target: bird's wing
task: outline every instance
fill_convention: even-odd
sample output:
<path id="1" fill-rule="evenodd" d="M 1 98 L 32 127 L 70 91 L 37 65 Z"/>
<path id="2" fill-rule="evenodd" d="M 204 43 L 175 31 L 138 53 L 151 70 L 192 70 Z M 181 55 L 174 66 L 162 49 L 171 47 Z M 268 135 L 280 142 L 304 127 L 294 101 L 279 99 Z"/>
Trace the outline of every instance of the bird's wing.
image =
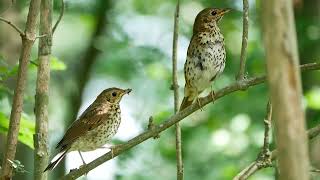
<path id="1" fill-rule="evenodd" d="M 61 151 L 62 150 L 70 146 L 72 142 L 73 142 L 78 138 L 83 135 L 87 132 L 97 127 L 104 122 L 104 121 L 109 115 L 108 111 L 110 110 L 110 106 L 102 105 L 97 106 L 91 105 L 85 111 L 79 118 L 78 120 L 74 121 L 70 127 L 69 127 L 64 136 L 61 140 L 57 145 L 56 148 L 61 148 Z"/>

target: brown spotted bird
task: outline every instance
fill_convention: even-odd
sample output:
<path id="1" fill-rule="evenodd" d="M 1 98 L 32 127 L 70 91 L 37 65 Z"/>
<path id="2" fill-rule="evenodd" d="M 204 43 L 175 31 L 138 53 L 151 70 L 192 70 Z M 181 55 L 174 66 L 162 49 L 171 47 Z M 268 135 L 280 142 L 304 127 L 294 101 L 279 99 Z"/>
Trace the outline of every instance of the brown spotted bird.
<path id="1" fill-rule="evenodd" d="M 121 120 L 120 112 L 120 108 L 119 104 L 123 96 L 123 95 L 131 93 L 131 89 L 127 89 L 125 90 L 117 88 L 110 88 L 104 90 L 96 99 L 83 113 L 68 129 L 63 137 L 56 147 L 60 153 L 56 156 L 55 160 L 51 162 L 44 171 L 51 170 L 59 163 L 68 152 L 74 151 L 78 151 L 83 161 L 80 151 L 85 152 L 94 150 L 101 147 L 107 143 L 116 133 L 120 124 Z"/>
<path id="2" fill-rule="evenodd" d="M 225 14 L 225 13 L 229 12 L 229 9 L 211 8 L 206 8 L 199 13 L 196 17 L 193 28 L 193 35 L 190 42 L 187 53 L 187 58 L 184 66 L 185 84 L 184 94 L 184 98 L 180 107 L 180 110 L 182 110 L 189 106 L 196 98 L 201 108 L 200 102 L 198 98 L 199 94 L 206 89 L 211 86 L 212 82 L 222 73 L 225 67 L 226 55 L 224 40 L 224 38 L 218 26 L 218 23 Z M 214 94 L 212 92 L 212 98 L 214 98 Z"/>

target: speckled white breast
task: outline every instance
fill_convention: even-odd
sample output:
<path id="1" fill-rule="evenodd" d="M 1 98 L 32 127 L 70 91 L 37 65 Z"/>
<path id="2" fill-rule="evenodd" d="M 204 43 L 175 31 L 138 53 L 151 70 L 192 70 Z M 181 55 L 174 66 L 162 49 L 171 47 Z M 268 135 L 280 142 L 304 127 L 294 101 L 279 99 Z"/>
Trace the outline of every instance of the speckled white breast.
<path id="1" fill-rule="evenodd" d="M 72 145 L 70 151 L 77 150 L 85 152 L 86 151 L 91 151 L 101 147 L 109 142 L 111 139 L 116 133 L 119 127 L 121 120 L 121 114 L 120 110 L 119 105 L 114 105 L 116 106 L 110 108 L 113 108 L 116 113 L 112 114 L 110 114 L 106 120 L 99 126 L 92 130 L 87 132 L 85 136 L 82 136 L 77 139 Z"/>

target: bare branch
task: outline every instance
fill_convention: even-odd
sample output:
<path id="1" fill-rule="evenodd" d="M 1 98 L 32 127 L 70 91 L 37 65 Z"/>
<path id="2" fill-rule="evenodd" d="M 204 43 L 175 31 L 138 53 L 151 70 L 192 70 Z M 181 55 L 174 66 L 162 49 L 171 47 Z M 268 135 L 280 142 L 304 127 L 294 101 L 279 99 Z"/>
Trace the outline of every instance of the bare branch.
<path id="1" fill-rule="evenodd" d="M 240 59 L 240 65 L 239 72 L 236 79 L 239 80 L 241 80 L 245 78 L 245 72 L 246 58 L 247 48 L 248 38 L 249 14 L 249 4 L 248 0 L 243 0 L 243 26 L 242 43 Z"/>
<path id="2" fill-rule="evenodd" d="M 267 107 L 266 118 L 265 116 L 264 123 L 265 128 L 264 137 L 264 141 L 263 146 L 261 151 L 258 155 L 257 159 L 239 173 L 232 179 L 235 180 L 243 180 L 247 179 L 253 174 L 260 169 L 268 167 L 270 167 L 272 163 L 271 158 L 271 154 L 269 148 L 269 133 L 271 125 L 272 111 L 272 107 L 270 102 L 268 102 Z"/>
<path id="3" fill-rule="evenodd" d="M 52 32 L 53 35 L 60 22 L 61 21 L 64 14 L 65 7 L 64 0 L 61 0 L 61 8 L 59 16 L 57 20 L 57 21 L 53 27 Z"/>
<path id="4" fill-rule="evenodd" d="M 175 10 L 174 23 L 173 41 L 172 56 L 172 84 L 172 88 L 174 92 L 174 112 L 177 113 L 179 108 L 179 87 L 177 77 L 178 76 L 177 71 L 177 48 L 178 42 L 179 22 L 180 1 L 178 0 L 177 0 L 176 11 Z M 181 132 L 181 128 L 179 123 L 176 123 L 175 127 L 176 133 L 176 153 L 177 173 L 177 180 L 183 180 L 184 178 L 184 170 L 182 156 L 182 149 Z"/>
<path id="5" fill-rule="evenodd" d="M 61 178 L 64 179 L 74 179 L 79 177 L 107 161 L 125 152 L 130 149 L 162 132 L 196 111 L 200 109 L 197 103 L 193 103 L 193 104 L 189 106 L 183 110 L 165 120 L 164 122 L 154 128 L 150 130 L 146 130 L 146 131 L 138 135 L 127 142 L 121 145 L 121 147 L 114 150 L 113 153 L 109 152 L 89 163 L 80 167 L 80 168 L 72 171 L 68 174 Z M 265 82 L 267 76 L 260 76 L 256 77 L 245 79 L 240 82 L 238 81 L 216 92 L 215 93 L 215 100 L 219 99 L 225 96 L 234 92 L 239 91 L 243 89 L 248 89 L 248 88 Z M 200 103 L 204 106 L 212 102 L 213 100 L 210 92 L 209 95 L 205 97 L 200 99 Z M 311 66 L 307 65 L 303 65 L 305 68 L 301 71 L 314 70 L 319 70 L 320 68 L 319 63 L 315 63 Z M 311 135 L 316 136 L 320 131 L 320 124 L 318 129 L 311 129 Z M 273 151 L 271 154 L 271 158 L 277 154 Z M 319 66 L 319 68 L 315 69 L 314 66 Z"/>
<path id="6" fill-rule="evenodd" d="M 24 34 L 22 30 L 21 30 L 14 24 L 12 22 L 1 17 L 0 16 L 0 21 L 2 21 L 6 23 L 16 30 L 20 35 L 20 36 L 24 36 Z"/>
<path id="7" fill-rule="evenodd" d="M 254 161 L 240 172 L 233 180 L 244 180 L 248 178 L 248 177 L 252 175 L 259 170 L 263 168 L 260 168 L 258 162 L 256 161 Z M 318 125 L 308 130 L 307 133 L 309 140 L 311 140 L 317 136 L 320 135 L 320 125 Z M 276 159 L 278 155 L 277 148 L 270 153 L 271 159 L 272 161 Z M 245 173 L 247 174 L 244 174 Z M 243 178 L 240 178 L 241 177 Z"/>

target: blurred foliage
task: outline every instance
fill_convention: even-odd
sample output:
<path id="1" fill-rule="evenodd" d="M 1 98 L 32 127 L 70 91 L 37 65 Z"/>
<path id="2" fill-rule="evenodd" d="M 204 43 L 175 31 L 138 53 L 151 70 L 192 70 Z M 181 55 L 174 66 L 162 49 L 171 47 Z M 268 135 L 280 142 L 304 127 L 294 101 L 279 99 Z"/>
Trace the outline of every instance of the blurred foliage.
<path id="1" fill-rule="evenodd" d="M 35 126 L 33 121 L 29 120 L 28 121 L 28 116 L 25 114 L 23 114 L 20 123 L 20 128 L 18 138 L 19 141 L 23 143 L 29 147 L 33 149 L 34 148 L 33 143 L 33 135 L 35 132 Z M 9 120 L 6 115 L 0 112 L 0 133 L 7 133 L 9 126 Z"/>
<path id="2" fill-rule="evenodd" d="M 66 0 L 66 10 L 62 21 L 54 35 L 51 63 L 50 98 L 49 112 L 50 118 L 50 147 L 54 147 L 71 120 L 65 118 L 74 105 L 69 102 L 73 94 L 79 94 L 76 77 L 81 75 L 78 68 L 91 42 L 99 53 L 89 72 L 89 80 L 81 97 L 84 108 L 91 103 L 97 94 L 103 89 L 113 86 L 132 88 L 133 92 L 124 101 L 122 105 L 124 130 L 118 133 L 116 143 L 126 141 L 146 128 L 149 116 L 154 116 L 154 123 L 160 123 L 173 114 L 173 93 L 170 89 L 171 83 L 171 58 L 173 19 L 176 0 L 137 0 L 113 1 L 113 6 L 107 11 L 106 28 L 102 35 L 91 39 L 97 25 L 97 13 L 103 0 Z M 263 142 L 263 124 L 268 98 L 268 86 L 264 84 L 228 95 L 209 105 L 182 121 L 182 137 L 186 179 L 230 179 L 257 157 Z M 174 127 L 160 134 L 160 139 L 151 139 L 116 158 L 116 167 L 102 166 L 89 173 L 87 179 L 106 179 L 105 172 L 109 172 L 108 177 L 121 180 L 176 179 Z M 180 23 L 178 49 L 178 62 L 180 99 L 182 98 L 184 85 L 183 66 L 195 16 L 204 7 L 228 7 L 233 9 L 219 24 L 225 37 L 227 52 L 226 68 L 223 74 L 213 85 L 215 91 L 235 81 L 235 76 L 238 72 L 242 30 L 242 1 L 234 0 L 217 1 L 203 0 L 198 1 L 181 0 Z M 313 1 L 304 1 L 303 7 L 295 9 L 296 26 L 301 63 L 319 61 L 320 44 L 319 7 L 315 6 Z M 247 60 L 247 73 L 249 77 L 265 73 L 265 58 L 261 32 L 261 13 L 260 0 L 250 1 L 250 23 Z M 8 120 L 17 70 L 17 61 L 1 49 L 2 46 L 10 46 L 10 42 L 0 41 L 0 133 L 7 132 Z M 304 103 L 307 112 L 308 128 L 320 123 L 320 86 L 320 71 L 303 73 Z M 29 115 L 22 118 L 19 140 L 29 147 L 33 147 L 32 136 L 34 129 L 33 112 L 36 76 L 36 65 L 30 64 L 24 107 L 24 113 Z M 274 168 L 268 168 L 258 172 L 250 179 L 265 180 L 274 179 Z M 17 16 L 24 21 L 29 1 L 16 1 Z M 54 21 L 60 12 L 60 0 L 54 0 Z M 33 162 L 28 158 L 20 161 L 27 167 L 32 167 Z M 37 46 L 32 51 L 31 59 L 37 59 Z M 24 175 L 20 179 L 27 179 Z M 74 167 L 80 165 L 73 163 Z M 56 170 L 53 175 L 58 174 Z"/>

